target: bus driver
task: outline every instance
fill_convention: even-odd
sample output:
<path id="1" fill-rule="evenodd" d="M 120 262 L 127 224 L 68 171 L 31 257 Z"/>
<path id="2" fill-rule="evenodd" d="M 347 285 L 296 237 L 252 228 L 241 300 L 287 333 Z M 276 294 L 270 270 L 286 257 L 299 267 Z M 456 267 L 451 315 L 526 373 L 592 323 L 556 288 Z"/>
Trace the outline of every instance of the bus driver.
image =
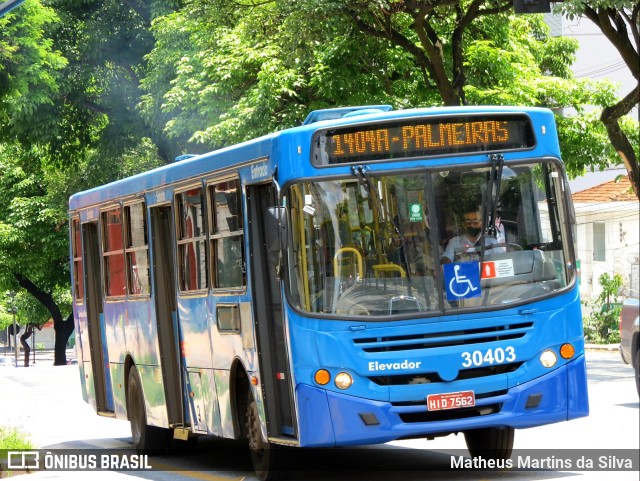
<path id="1" fill-rule="evenodd" d="M 482 236 L 482 213 L 479 208 L 466 212 L 463 216 L 463 227 L 464 233 L 451 238 L 444 251 L 441 261 L 442 264 L 454 262 L 454 257 L 467 254 L 474 258 L 478 250 Z M 484 245 L 489 246 L 500 243 L 495 238 L 488 236 L 484 236 Z"/>

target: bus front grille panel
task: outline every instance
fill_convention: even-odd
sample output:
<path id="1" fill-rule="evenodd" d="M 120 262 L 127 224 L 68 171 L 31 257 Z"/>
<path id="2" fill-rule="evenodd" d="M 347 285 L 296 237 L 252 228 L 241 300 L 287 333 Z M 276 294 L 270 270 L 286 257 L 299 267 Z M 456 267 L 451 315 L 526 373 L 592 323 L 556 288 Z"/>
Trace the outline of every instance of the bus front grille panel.
<path id="1" fill-rule="evenodd" d="M 503 325 L 444 332 L 378 337 L 357 338 L 353 340 L 354 344 L 363 351 L 367 353 L 407 351 L 465 345 L 479 344 L 499 341 L 519 339 L 525 336 L 533 328 L 533 321 L 508 325 Z"/>
<path id="2" fill-rule="evenodd" d="M 503 390 L 476 395 L 476 400 L 481 402 L 477 405 L 472 407 L 464 408 L 435 411 L 428 411 L 426 404 L 426 399 L 422 401 L 400 402 L 396 402 L 392 403 L 392 411 L 396 413 L 404 423 L 416 423 L 446 421 L 469 418 L 484 416 L 498 413 L 502 410 L 503 402 L 507 394 L 507 390 Z"/>
<path id="3" fill-rule="evenodd" d="M 378 385 L 385 386 L 405 385 L 414 384 L 424 384 L 440 382 L 444 382 L 437 372 L 426 372 L 428 373 L 376 376 L 370 376 L 368 379 Z M 453 380 L 462 380 L 478 378 L 508 373 L 515 372 L 524 362 L 511 363 L 492 366 L 487 366 L 470 369 L 460 370 L 458 376 Z"/>
<path id="4" fill-rule="evenodd" d="M 464 408 L 430 412 L 425 409 L 420 411 L 399 414 L 400 418 L 404 423 L 416 423 L 429 422 L 446 421 L 483 416 L 499 413 L 502 407 L 502 403 L 498 403 L 488 405 L 468 408 Z"/>

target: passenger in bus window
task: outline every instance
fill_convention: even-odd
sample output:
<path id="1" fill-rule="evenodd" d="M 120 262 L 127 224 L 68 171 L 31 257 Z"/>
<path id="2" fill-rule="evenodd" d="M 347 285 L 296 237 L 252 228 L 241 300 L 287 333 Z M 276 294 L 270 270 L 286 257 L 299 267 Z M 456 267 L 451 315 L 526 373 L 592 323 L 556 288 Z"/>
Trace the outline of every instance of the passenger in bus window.
<path id="1" fill-rule="evenodd" d="M 506 235 L 504 226 L 502 223 L 500 215 L 499 214 L 496 218 L 495 224 L 496 230 L 496 236 L 497 242 L 502 244 L 507 242 L 506 241 Z"/>
<path id="2" fill-rule="evenodd" d="M 465 260 L 474 260 L 477 256 L 479 249 L 482 236 L 482 213 L 480 208 L 476 208 L 464 213 L 462 225 L 463 229 L 463 233 L 452 238 L 448 243 L 441 259 L 441 264 L 453 262 L 461 257 Z M 499 243 L 495 238 L 484 235 L 484 247 Z"/>

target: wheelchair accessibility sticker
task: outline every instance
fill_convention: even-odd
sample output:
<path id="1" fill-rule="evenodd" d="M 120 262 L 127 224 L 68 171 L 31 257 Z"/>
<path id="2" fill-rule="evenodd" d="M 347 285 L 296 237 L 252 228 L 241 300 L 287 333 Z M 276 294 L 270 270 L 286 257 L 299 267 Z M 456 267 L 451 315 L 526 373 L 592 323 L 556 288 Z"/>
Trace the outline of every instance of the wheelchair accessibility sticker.
<path id="1" fill-rule="evenodd" d="M 476 297 L 481 296 L 481 288 L 479 262 L 462 262 L 458 263 L 443 264 L 444 270 L 445 287 L 447 300 L 452 301 Z"/>

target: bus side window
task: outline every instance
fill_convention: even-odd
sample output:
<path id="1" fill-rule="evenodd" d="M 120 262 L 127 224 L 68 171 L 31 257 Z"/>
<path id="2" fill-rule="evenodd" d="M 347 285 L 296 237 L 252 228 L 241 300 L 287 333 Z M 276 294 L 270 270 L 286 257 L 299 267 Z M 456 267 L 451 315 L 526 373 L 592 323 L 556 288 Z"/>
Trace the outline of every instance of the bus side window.
<path id="1" fill-rule="evenodd" d="M 213 263 L 212 272 L 213 276 L 212 285 L 216 288 L 236 288 L 246 286 L 246 274 L 241 195 L 239 178 L 217 183 L 209 187 L 210 206 L 212 206 L 211 239 L 210 251 Z"/>
<path id="2" fill-rule="evenodd" d="M 137 202 L 137 203 L 125 206 L 125 210 L 126 244 L 125 248 L 126 256 L 126 264 L 128 283 L 128 292 L 132 295 L 148 295 L 150 291 L 149 260 L 147 235 L 146 226 L 146 210 L 144 202 Z"/>
<path id="3" fill-rule="evenodd" d="M 79 217 L 72 220 L 72 238 L 74 277 L 74 285 L 73 292 L 76 303 L 80 304 L 84 303 L 84 282 L 85 282 L 83 270 L 83 266 L 81 234 L 81 226 Z"/>
<path id="4" fill-rule="evenodd" d="M 124 252 L 122 214 L 121 208 L 119 206 L 108 211 L 102 213 L 102 221 L 104 277 L 105 293 L 107 297 L 117 297 L 126 295 L 126 281 L 124 265 Z"/>
<path id="5" fill-rule="evenodd" d="M 178 213 L 178 257 L 179 283 L 181 291 L 193 291 L 206 289 L 208 285 L 207 280 L 206 253 L 206 237 L 204 228 L 203 199 L 202 189 L 198 187 L 176 195 L 176 202 Z"/>

